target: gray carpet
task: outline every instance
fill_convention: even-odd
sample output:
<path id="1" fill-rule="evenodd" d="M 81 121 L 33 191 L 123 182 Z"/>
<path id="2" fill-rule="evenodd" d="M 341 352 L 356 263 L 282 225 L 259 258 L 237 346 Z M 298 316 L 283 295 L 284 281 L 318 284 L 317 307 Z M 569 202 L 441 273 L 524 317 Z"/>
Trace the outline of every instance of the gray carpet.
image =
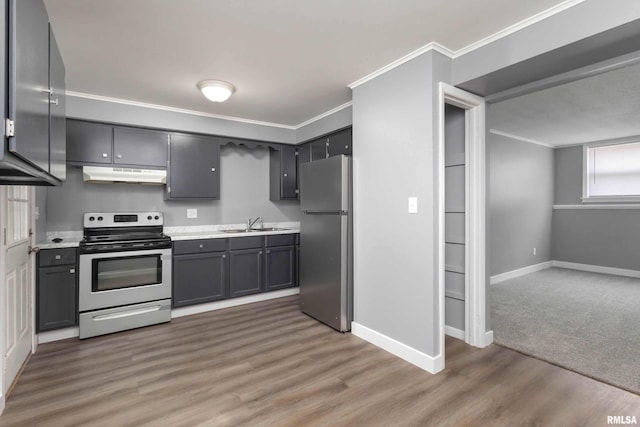
<path id="1" fill-rule="evenodd" d="M 640 395 L 640 279 L 593 273 L 557 268 L 551 268 L 491 286 L 491 322 L 495 343 L 550 362 L 585 375 L 636 393 Z"/>

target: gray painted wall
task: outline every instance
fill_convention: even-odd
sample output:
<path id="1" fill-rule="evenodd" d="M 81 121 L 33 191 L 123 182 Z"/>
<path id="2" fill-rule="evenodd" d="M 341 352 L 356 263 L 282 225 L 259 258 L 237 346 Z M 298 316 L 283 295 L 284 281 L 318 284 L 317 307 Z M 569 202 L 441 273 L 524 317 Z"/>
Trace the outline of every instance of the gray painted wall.
<path id="1" fill-rule="evenodd" d="M 488 233 L 491 237 L 489 257 L 490 263 L 490 274 L 495 275 L 551 260 L 552 211 L 554 192 L 554 153 L 553 149 L 488 133 L 487 145 L 489 166 L 489 228 Z M 537 255 L 532 255 L 535 246 Z"/>
<path id="2" fill-rule="evenodd" d="M 437 82 L 450 80 L 450 60 L 435 52 L 429 52 L 355 88 L 353 93 L 354 177 L 354 234 L 355 322 L 429 355 L 435 356 L 440 352 L 438 334 L 437 243 L 436 239 L 437 221 L 435 198 L 437 186 Z M 409 196 L 418 196 L 418 214 L 407 214 L 407 200 Z"/>
<path id="3" fill-rule="evenodd" d="M 352 107 L 350 106 L 343 109 L 314 122 L 299 128 L 296 131 L 296 142 L 300 143 L 331 132 L 338 129 L 352 125 Z"/>
<path id="4" fill-rule="evenodd" d="M 640 209 L 585 209 L 579 210 L 559 209 L 553 211 L 552 255 L 554 260 L 634 270 L 640 270 Z M 582 186 L 582 146 L 555 149 L 556 188 L 555 193 L 555 203 L 560 205 L 573 204 L 581 204 Z"/>
<path id="5" fill-rule="evenodd" d="M 40 242 L 46 239 L 46 227 L 47 223 L 46 210 L 46 205 L 47 187 L 35 187 L 35 206 L 40 215 L 35 216 L 35 230 L 36 242 Z"/>
<path id="6" fill-rule="evenodd" d="M 159 128 L 165 129 L 252 139 L 284 143 L 296 143 L 295 129 L 261 125 L 221 119 L 178 112 L 85 98 L 70 96 L 67 100 L 67 117 L 73 118 Z"/>
<path id="7" fill-rule="evenodd" d="M 166 226 L 219 224 L 228 223 L 243 223 L 247 218 L 261 216 L 265 222 L 284 221 L 299 221 L 301 216 L 299 202 L 295 201 L 269 201 L 269 159 L 268 150 L 264 148 L 251 149 L 229 145 L 221 147 L 221 184 L 220 201 L 164 201 L 164 186 L 154 186 L 134 184 L 87 184 L 82 181 L 81 167 L 69 167 L 67 180 L 62 187 L 54 187 L 47 190 L 46 218 L 48 231 L 82 230 L 82 213 L 92 211 L 113 211 L 128 210 L 135 211 L 156 210 L 164 212 Z M 186 208 L 198 208 L 198 219 L 186 219 Z"/>
<path id="8" fill-rule="evenodd" d="M 569 44 L 640 18 L 640 3 L 636 0 L 617 0 L 614 8 L 609 0 L 587 0 L 553 16 L 458 57 L 454 60 L 452 80 L 456 85 L 485 75 L 552 50 Z"/>

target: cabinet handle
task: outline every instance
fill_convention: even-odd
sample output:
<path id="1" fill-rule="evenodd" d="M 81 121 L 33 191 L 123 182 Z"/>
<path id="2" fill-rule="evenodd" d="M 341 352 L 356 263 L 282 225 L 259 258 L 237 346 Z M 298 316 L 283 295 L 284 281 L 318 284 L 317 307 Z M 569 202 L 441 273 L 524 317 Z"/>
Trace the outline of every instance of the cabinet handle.
<path id="1" fill-rule="evenodd" d="M 116 156 L 119 160 L 120 158 L 121 160 L 122 156 L 121 154 L 117 154 Z"/>
<path id="2" fill-rule="evenodd" d="M 201 245 L 200 243 L 199 248 L 203 248 L 204 247 L 202 243 Z"/>
<path id="3" fill-rule="evenodd" d="M 105 158 L 109 157 L 108 156 L 108 154 L 106 153 L 102 153 L 102 157 Z"/>
<path id="4" fill-rule="evenodd" d="M 267 254 L 270 254 L 272 252 L 269 250 L 267 250 Z"/>
<path id="5" fill-rule="evenodd" d="M 222 257 L 224 260 L 226 258 L 226 254 L 223 254 Z"/>
<path id="6" fill-rule="evenodd" d="M 42 93 L 51 94 L 53 93 L 53 90 L 49 88 L 47 89 L 42 89 Z"/>
<path id="7" fill-rule="evenodd" d="M 59 100 L 57 97 L 54 101 L 54 99 L 50 99 L 50 104 L 57 106 L 59 105 Z"/>
<path id="8" fill-rule="evenodd" d="M 261 251 L 259 251 L 258 255 L 262 255 L 264 253 Z"/>
<path id="9" fill-rule="evenodd" d="M 216 168 L 211 168 L 211 171 L 214 172 L 216 171 Z"/>
<path id="10" fill-rule="evenodd" d="M 55 259 L 57 260 L 61 260 L 61 255 L 55 255 Z"/>
<path id="11" fill-rule="evenodd" d="M 286 173 L 284 173 L 283 176 L 286 177 L 289 175 Z"/>
<path id="12" fill-rule="evenodd" d="M 347 145 L 345 145 L 345 149 L 348 149 L 350 147 Z"/>
<path id="13" fill-rule="evenodd" d="M 70 275 L 71 274 L 75 274 L 76 270 L 77 269 L 73 268 L 69 270 Z"/>

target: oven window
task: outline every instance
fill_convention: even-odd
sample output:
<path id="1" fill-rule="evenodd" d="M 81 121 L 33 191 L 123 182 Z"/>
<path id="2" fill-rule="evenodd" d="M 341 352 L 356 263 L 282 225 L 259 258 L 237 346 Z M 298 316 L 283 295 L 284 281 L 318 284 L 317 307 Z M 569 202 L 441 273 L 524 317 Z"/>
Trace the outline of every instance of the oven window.
<path id="1" fill-rule="evenodd" d="M 92 288 L 93 292 L 149 285 L 162 283 L 162 263 L 160 254 L 155 255 L 135 256 L 130 256 L 114 258 L 94 259 L 92 267 Z"/>

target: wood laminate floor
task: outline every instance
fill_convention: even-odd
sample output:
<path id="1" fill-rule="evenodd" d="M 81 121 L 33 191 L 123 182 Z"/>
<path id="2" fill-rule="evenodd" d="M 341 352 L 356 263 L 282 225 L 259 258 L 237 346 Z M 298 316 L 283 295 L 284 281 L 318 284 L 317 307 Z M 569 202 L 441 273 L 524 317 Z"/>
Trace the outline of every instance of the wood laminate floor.
<path id="1" fill-rule="evenodd" d="M 8 401 L 0 426 L 89 426 L 238 426 L 242 425 L 279 426 L 323 425 L 328 426 L 494 426 L 549 425 L 553 426 L 606 425 L 608 415 L 636 416 L 640 421 L 640 397 L 549 364 L 494 345 L 484 349 L 473 348 L 458 340 L 447 339 L 445 370 L 436 375 L 430 374 L 350 334 L 341 334 L 300 313 L 297 295 L 173 320 L 171 323 L 81 341 L 74 339 L 41 345 L 29 363 Z"/>

